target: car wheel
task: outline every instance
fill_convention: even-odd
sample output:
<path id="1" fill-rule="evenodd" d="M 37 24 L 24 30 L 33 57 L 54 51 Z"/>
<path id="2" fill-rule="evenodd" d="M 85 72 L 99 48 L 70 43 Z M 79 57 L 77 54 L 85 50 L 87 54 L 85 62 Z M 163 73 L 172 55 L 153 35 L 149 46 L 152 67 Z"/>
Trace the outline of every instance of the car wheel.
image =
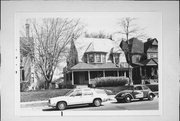
<path id="1" fill-rule="evenodd" d="M 131 101 L 131 96 L 130 95 L 126 95 L 124 99 L 124 100 L 126 103 L 130 103 Z"/>
<path id="2" fill-rule="evenodd" d="M 102 101 L 99 99 L 95 99 L 93 103 L 95 105 L 93 106 L 99 107 L 100 106 Z"/>
<path id="3" fill-rule="evenodd" d="M 154 95 L 153 94 L 149 94 L 148 99 L 149 100 L 153 100 L 154 99 Z"/>
<path id="4" fill-rule="evenodd" d="M 60 110 L 62 110 L 66 109 L 66 103 L 64 102 L 60 102 L 57 104 L 57 108 Z"/>

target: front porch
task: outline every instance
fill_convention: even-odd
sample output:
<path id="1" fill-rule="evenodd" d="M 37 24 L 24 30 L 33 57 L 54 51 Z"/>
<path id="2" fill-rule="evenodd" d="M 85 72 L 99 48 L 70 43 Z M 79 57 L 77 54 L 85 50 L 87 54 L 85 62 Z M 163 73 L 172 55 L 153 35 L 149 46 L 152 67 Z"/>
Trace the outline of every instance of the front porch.
<path id="1" fill-rule="evenodd" d="M 113 70 L 87 70 L 81 71 L 77 70 L 75 71 L 71 71 L 67 73 L 66 74 L 66 81 L 70 83 L 67 84 L 78 85 L 86 85 L 91 84 L 91 79 L 102 77 L 121 77 L 119 76 L 130 77 L 128 76 L 132 74 L 129 74 L 129 73 L 128 69 L 125 69 L 121 70 L 115 70 L 117 71 Z"/>

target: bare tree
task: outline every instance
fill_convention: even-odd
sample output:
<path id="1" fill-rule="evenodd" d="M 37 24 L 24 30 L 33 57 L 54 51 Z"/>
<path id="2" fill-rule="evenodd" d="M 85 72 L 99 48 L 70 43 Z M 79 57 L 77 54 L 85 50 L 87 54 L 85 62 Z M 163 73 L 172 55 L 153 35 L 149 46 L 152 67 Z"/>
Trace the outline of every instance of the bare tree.
<path id="1" fill-rule="evenodd" d="M 125 17 L 125 18 L 120 19 L 118 23 L 118 24 L 120 27 L 120 31 L 116 32 L 121 34 L 124 35 L 125 35 L 126 41 L 127 42 L 123 41 L 121 42 L 120 46 L 122 46 L 121 44 L 125 45 L 123 46 L 127 59 L 128 64 L 129 62 L 128 67 L 129 73 L 130 71 L 130 65 L 129 67 L 130 61 L 130 56 L 131 52 L 128 50 L 130 50 L 129 45 L 129 40 L 131 37 L 140 38 L 144 38 L 146 35 L 142 32 L 141 31 L 145 29 L 143 29 L 138 27 L 136 23 L 135 25 L 134 22 L 136 19 L 136 18 Z M 134 83 L 132 81 L 129 76 L 129 85 Z"/>
<path id="2" fill-rule="evenodd" d="M 66 19 L 58 18 L 46 18 L 41 21 L 36 22 L 36 20 L 35 19 L 31 20 L 32 32 L 31 30 L 32 34 L 33 42 L 31 42 L 29 47 L 33 46 L 34 49 L 29 50 L 25 49 L 25 50 L 30 51 L 34 51 L 28 53 L 35 53 L 31 55 L 33 55 L 33 59 L 35 64 L 35 66 L 43 76 L 45 80 L 45 89 L 48 89 L 51 82 L 53 78 L 54 73 L 58 65 L 62 60 L 63 56 L 65 56 L 67 52 L 68 48 L 68 44 L 70 43 L 72 39 L 74 39 L 78 38 L 81 34 L 83 28 L 84 27 L 80 25 L 80 20 L 71 19 L 65 18 Z"/>
<path id="3" fill-rule="evenodd" d="M 85 37 L 90 38 L 107 38 L 111 39 L 112 36 L 102 31 L 97 32 L 99 33 L 91 33 L 85 32 Z"/>
<path id="4" fill-rule="evenodd" d="M 126 17 L 124 18 L 123 18 L 118 21 L 118 25 L 120 26 L 120 30 L 116 33 L 119 33 L 123 35 L 125 35 L 126 40 L 128 40 L 132 37 L 139 38 L 145 38 L 146 36 L 147 35 L 143 32 L 141 32 L 145 29 L 143 28 L 141 28 L 137 26 L 138 25 L 134 23 L 136 19 L 137 18 Z"/>

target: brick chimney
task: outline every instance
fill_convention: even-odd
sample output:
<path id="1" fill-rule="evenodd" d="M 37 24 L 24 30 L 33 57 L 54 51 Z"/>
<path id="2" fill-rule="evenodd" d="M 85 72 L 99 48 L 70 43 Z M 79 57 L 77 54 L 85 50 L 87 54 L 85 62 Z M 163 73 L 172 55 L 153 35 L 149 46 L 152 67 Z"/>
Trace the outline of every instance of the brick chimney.
<path id="1" fill-rule="evenodd" d="M 26 37 L 29 37 L 29 24 L 27 23 L 25 24 L 26 28 Z"/>

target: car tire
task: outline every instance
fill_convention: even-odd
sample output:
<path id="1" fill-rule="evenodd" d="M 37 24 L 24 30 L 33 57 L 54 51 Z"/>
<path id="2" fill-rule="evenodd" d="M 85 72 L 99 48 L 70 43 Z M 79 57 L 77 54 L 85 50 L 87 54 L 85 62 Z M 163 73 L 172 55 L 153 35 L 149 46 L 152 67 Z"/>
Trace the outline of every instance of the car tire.
<path id="1" fill-rule="evenodd" d="M 95 99 L 93 102 L 94 106 L 99 107 L 100 106 L 102 101 L 99 99 Z"/>
<path id="2" fill-rule="evenodd" d="M 153 94 L 149 94 L 148 99 L 148 100 L 152 101 L 154 99 L 154 95 Z"/>
<path id="3" fill-rule="evenodd" d="M 126 103 L 130 103 L 131 101 L 131 96 L 130 95 L 126 95 L 124 98 L 124 100 Z"/>
<path id="4" fill-rule="evenodd" d="M 67 105 L 66 104 L 65 102 L 58 102 L 57 107 L 59 110 L 65 110 Z"/>

